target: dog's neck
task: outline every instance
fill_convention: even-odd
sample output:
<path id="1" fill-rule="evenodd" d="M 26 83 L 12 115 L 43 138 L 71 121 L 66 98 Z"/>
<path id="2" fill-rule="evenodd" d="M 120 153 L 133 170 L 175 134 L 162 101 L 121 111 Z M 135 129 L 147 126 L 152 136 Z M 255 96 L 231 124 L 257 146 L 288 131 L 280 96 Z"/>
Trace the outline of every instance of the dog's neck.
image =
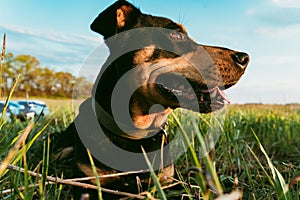
<path id="1" fill-rule="evenodd" d="M 113 56 L 109 58 L 104 65 L 97 80 L 99 83 L 94 85 L 98 86 L 94 88 L 93 96 L 98 104 L 101 108 L 99 113 L 97 113 L 99 121 L 102 125 L 105 124 L 110 127 L 110 132 L 114 132 L 120 135 L 120 131 L 117 124 L 120 123 L 130 132 L 137 138 L 142 138 L 146 136 L 150 132 L 156 131 L 161 129 L 164 125 L 172 109 L 168 108 L 155 112 L 149 114 L 149 110 L 152 105 L 148 104 L 147 98 L 142 95 L 132 94 L 132 100 L 128 107 L 131 117 L 132 121 L 128 120 L 114 122 L 114 118 L 112 113 L 112 94 L 116 84 L 118 81 L 128 70 L 124 64 L 126 61 L 128 66 L 133 65 L 133 63 L 128 63 L 129 58 L 131 58 L 132 54 L 127 54 L 126 57 L 121 57 L 113 62 L 109 62 Z M 120 69 L 125 70 L 120 72 Z"/>

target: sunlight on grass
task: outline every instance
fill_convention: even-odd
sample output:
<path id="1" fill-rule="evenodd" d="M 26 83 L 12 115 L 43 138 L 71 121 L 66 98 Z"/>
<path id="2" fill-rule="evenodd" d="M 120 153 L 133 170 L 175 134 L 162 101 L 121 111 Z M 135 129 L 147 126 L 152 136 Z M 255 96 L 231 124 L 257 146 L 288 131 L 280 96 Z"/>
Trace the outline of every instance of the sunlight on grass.
<path id="1" fill-rule="evenodd" d="M 294 156 L 297 156 L 298 139 L 297 135 L 300 125 L 299 117 L 300 111 L 286 111 L 286 109 L 273 107 L 272 114 L 285 113 L 280 117 L 276 117 L 270 114 L 270 110 L 244 107 L 232 107 L 228 110 L 222 133 L 215 149 L 215 159 L 211 161 L 211 157 L 198 157 L 203 152 L 204 136 L 208 129 L 209 115 L 201 117 L 208 119 L 204 122 L 192 113 L 185 115 L 175 111 L 174 115 L 170 117 L 168 132 L 174 132 L 183 134 L 182 144 L 187 151 L 175 163 L 177 175 L 183 186 L 179 188 L 164 190 L 162 186 L 156 185 L 156 191 L 151 186 L 149 189 L 152 195 L 170 199 L 177 199 L 183 197 L 190 199 L 200 198 L 205 199 L 225 199 L 230 196 L 240 196 L 242 191 L 244 199 L 273 199 L 277 197 L 283 199 L 295 199 L 300 191 L 297 176 L 300 170 Z M 42 178 L 35 178 L 12 171 L 3 170 L 0 185 L 7 199 L 24 198 L 27 194 L 31 199 L 35 194 L 41 199 L 48 199 L 51 192 L 51 199 L 62 198 L 69 195 L 67 187 L 60 184 L 55 185 L 45 182 L 46 175 L 54 175 L 58 173 L 52 169 L 53 165 L 51 161 L 52 151 L 49 135 L 49 131 L 63 130 L 73 118 L 68 116 L 69 109 L 65 109 L 65 115 L 55 114 L 61 120 L 57 121 L 45 119 L 32 125 L 31 132 L 22 148 L 16 148 L 17 151 L 7 151 L 13 148 L 28 125 L 28 122 L 5 123 L 0 131 L 3 136 L 0 141 L 1 165 L 4 161 L 32 171 L 41 171 Z M 279 160 L 283 154 L 289 154 L 290 166 L 285 165 L 289 160 Z M 262 145 L 266 146 L 271 141 L 278 141 L 273 146 L 266 149 Z M 237 190 L 233 188 L 235 176 L 238 180 Z M 193 168 L 198 169 L 188 178 L 188 173 Z M 13 152 L 13 159 L 5 161 L 7 156 Z M 281 127 L 287 132 L 283 135 L 277 127 Z M 156 173 L 152 170 L 152 179 L 155 183 Z M 25 187 L 29 188 L 29 192 L 25 194 Z M 14 188 L 11 192 L 5 190 L 9 188 Z M 290 181 L 294 188 L 288 187 Z M 187 137 L 190 133 L 194 137 Z M 288 142 L 290 145 L 281 145 Z M 271 154 L 272 158 L 267 156 Z"/>

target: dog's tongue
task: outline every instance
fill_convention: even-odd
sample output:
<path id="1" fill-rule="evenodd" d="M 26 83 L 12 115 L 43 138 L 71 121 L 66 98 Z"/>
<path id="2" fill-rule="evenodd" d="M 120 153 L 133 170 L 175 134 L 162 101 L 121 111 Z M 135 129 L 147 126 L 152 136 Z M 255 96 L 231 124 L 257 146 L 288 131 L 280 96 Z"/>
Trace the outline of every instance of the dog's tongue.
<path id="1" fill-rule="evenodd" d="M 225 92 L 221 90 L 217 85 L 216 87 L 215 87 L 211 89 L 206 90 L 202 90 L 202 92 L 211 93 L 211 94 L 215 92 L 225 101 L 229 104 L 231 103 L 229 99 L 225 93 Z"/>

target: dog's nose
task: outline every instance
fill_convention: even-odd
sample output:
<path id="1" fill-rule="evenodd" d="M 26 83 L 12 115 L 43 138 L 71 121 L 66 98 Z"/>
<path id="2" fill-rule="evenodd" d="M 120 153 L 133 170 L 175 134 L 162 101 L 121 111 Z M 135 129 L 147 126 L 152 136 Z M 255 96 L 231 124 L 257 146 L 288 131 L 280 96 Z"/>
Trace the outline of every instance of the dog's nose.
<path id="1" fill-rule="evenodd" d="M 234 61 L 235 61 L 237 65 L 243 69 L 245 69 L 247 66 L 250 60 L 249 55 L 245 53 L 241 52 L 238 52 L 234 54 L 233 53 L 232 57 Z"/>

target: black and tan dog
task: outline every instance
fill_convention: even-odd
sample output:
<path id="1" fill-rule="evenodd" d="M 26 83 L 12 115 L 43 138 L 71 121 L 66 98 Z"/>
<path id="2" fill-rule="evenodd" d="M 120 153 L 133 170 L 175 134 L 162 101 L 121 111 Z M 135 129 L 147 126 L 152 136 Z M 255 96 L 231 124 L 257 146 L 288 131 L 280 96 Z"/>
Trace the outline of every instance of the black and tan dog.
<path id="1" fill-rule="evenodd" d="M 250 57 L 245 53 L 239 52 L 225 48 L 199 45 L 189 37 L 183 26 L 166 18 L 153 16 L 145 14 L 131 4 L 124 0 L 119 0 L 101 13 L 91 25 L 91 29 L 103 36 L 110 51 L 110 55 L 101 70 L 93 89 L 93 96 L 81 105 L 79 115 L 64 133 L 65 146 L 74 145 L 74 158 L 78 172 L 86 176 L 94 176 L 86 151 L 86 147 L 92 149 L 99 175 L 115 174 L 123 170 L 115 166 L 126 165 L 126 170 L 140 170 L 148 167 L 139 164 L 141 157 L 132 158 L 112 154 L 116 148 L 136 154 L 142 154 L 141 146 L 148 152 L 153 152 L 160 149 L 163 143 L 167 147 L 167 140 L 162 129 L 171 110 L 180 107 L 203 113 L 207 113 L 222 108 L 227 99 L 222 90 L 226 89 L 236 84 L 245 71 Z M 100 178 L 101 186 L 116 189 L 131 187 L 136 183 L 136 176 L 140 176 L 141 180 L 150 176 L 146 173 L 131 176 L 107 178 Z M 172 159 L 167 154 L 163 160 L 168 164 L 164 169 L 161 181 L 168 181 L 168 177 L 173 175 Z M 122 78 L 121 92 L 125 92 L 123 96 L 127 97 L 125 93 L 131 93 L 127 104 L 122 104 L 123 98 L 117 98 L 117 103 L 113 103 L 112 99 L 115 95 L 116 87 Z M 118 126 L 113 114 L 114 109 L 127 111 L 130 116 L 129 123 L 126 117 L 118 119 L 126 127 L 126 131 Z M 100 126 L 105 135 L 97 136 L 99 128 L 95 127 L 95 123 Z M 71 139 L 75 137 L 75 142 L 70 143 Z M 128 78 L 123 78 L 126 73 Z M 155 156 L 151 156 L 152 162 Z M 158 154 L 157 160 L 161 159 Z"/>

